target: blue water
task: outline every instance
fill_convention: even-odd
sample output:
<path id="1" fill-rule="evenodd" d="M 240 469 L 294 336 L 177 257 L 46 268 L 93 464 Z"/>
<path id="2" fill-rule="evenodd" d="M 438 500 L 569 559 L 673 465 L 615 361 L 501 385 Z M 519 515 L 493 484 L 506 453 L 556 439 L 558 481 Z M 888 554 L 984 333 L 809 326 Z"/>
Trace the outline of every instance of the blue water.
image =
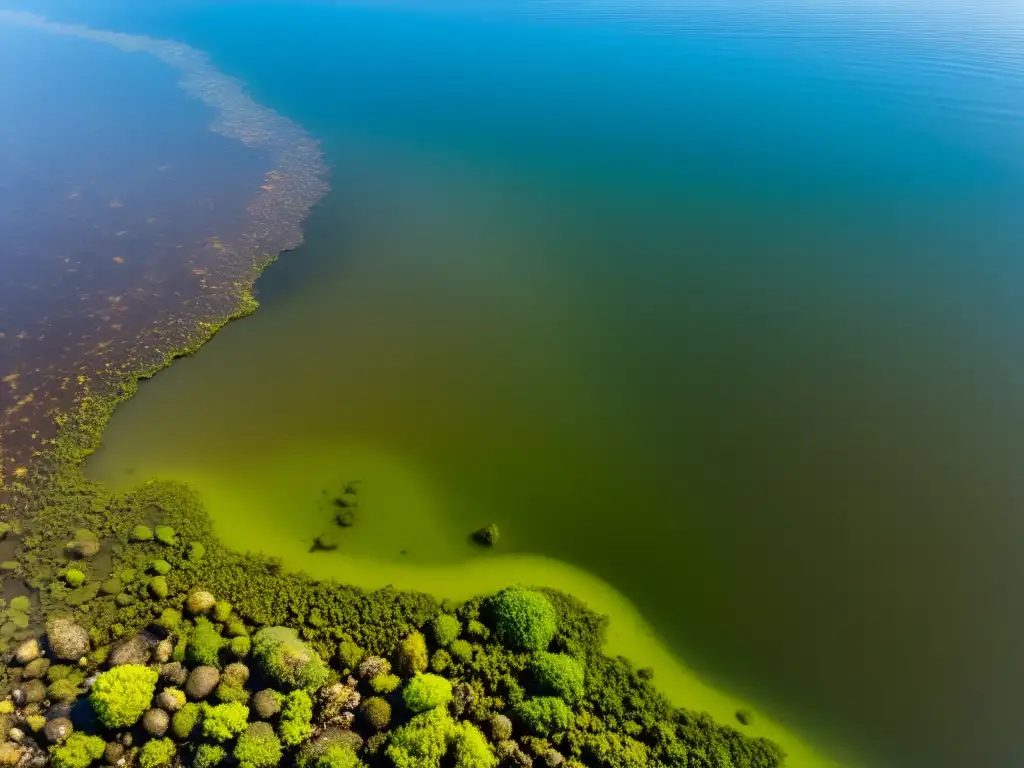
<path id="1" fill-rule="evenodd" d="M 621 588 L 689 662 L 815 734 L 899 766 L 1011 766 L 1024 762 L 1016 732 L 1024 659 L 1020 647 L 1024 484 L 1016 460 L 1024 448 L 1024 268 L 1024 18 L 1012 5 L 973 9 L 951 3 L 732 3 L 727 5 L 524 2 L 422 6 L 405 3 L 177 3 L 173 5 L 30 3 L 29 7 L 99 26 L 178 39 L 210 52 L 218 66 L 246 80 L 257 97 L 323 139 L 336 189 L 311 222 L 308 246 L 260 281 L 266 317 L 325 282 L 342 286 L 381 262 L 396 271 L 365 286 L 402 333 L 386 336 L 396 369 L 418 381 L 417 409 L 388 402 L 396 425 L 356 413 L 357 427 L 413 452 L 445 484 L 467 486 L 473 501 L 505 512 L 478 439 L 490 431 L 496 460 L 515 468 L 520 521 L 544 527 L 544 537 L 507 533 L 509 551 L 541 552 L 586 567 Z M 527 343 L 502 342 L 489 302 L 498 270 L 468 268 L 482 250 L 500 254 Z M 528 461 L 531 438 L 552 453 L 585 454 L 606 476 L 567 459 L 547 499 L 529 497 L 545 470 Z M 575 389 L 530 354 L 530 344 L 553 337 L 565 352 Z M 452 315 L 481 336 L 431 338 L 432 318 Z M 386 303 L 422 275 L 437 300 Z M 423 428 L 423 411 L 463 436 Z M 436 276 L 451 261 L 462 283 Z M 387 389 L 367 365 L 367 389 Z M 609 466 L 630 480 L 606 480 Z"/>

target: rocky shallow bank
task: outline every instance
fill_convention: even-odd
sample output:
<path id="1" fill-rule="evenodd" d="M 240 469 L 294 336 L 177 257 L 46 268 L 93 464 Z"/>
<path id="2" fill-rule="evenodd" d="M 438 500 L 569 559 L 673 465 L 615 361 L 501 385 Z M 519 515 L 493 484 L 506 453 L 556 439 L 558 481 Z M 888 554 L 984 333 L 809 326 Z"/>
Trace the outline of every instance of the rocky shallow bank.
<path id="1" fill-rule="evenodd" d="M 95 764 L 149 768 L 171 765 L 326 768 L 361 766 L 491 768 L 495 766 L 776 768 L 784 759 L 778 746 L 691 711 L 674 708 L 657 691 L 650 673 L 601 651 L 605 621 L 568 595 L 518 587 L 456 605 L 423 594 L 385 590 L 371 593 L 282 571 L 273 559 L 231 552 L 220 545 L 193 490 L 180 484 L 154 481 L 120 497 L 85 482 L 49 485 L 33 519 L 6 529 L 5 594 L 21 593 L 4 603 L 0 647 L 5 651 L 0 708 L 0 764 L 83 768 Z"/>

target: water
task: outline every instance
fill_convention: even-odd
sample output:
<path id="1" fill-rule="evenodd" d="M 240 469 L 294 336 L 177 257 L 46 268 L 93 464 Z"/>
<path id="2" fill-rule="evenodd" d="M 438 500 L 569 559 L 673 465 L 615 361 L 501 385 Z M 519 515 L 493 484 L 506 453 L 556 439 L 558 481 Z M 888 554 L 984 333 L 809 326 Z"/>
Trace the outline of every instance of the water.
<path id="1" fill-rule="evenodd" d="M 5 239 L 0 254 L 0 369 L 4 392 L 0 410 L 0 503 L 11 485 L 31 478 L 39 469 L 40 456 L 55 433 L 54 412 L 68 410 L 91 394 L 120 392 L 125 371 L 135 374 L 162 362 L 169 353 L 197 344 L 205 334 L 203 323 L 218 323 L 241 308 L 257 270 L 279 251 L 301 242 L 300 226 L 310 205 L 324 193 L 322 158 L 314 143 L 295 125 L 252 101 L 235 81 L 214 70 L 201 54 L 183 45 L 47 22 L 36 16 L 0 11 L 0 102 L 4 110 L 0 128 L 0 227 Z"/>
<path id="2" fill-rule="evenodd" d="M 1015 462 L 1022 446 L 1021 310 L 1024 180 L 1020 11 L 991 5 L 983 14 L 949 4 L 851 4 L 826 11 L 785 3 L 708 8 L 532 3 L 424 11 L 397 4 L 191 5 L 174 10 L 57 10 L 95 23 L 180 39 L 211 52 L 217 65 L 248 81 L 255 95 L 323 138 L 335 188 L 310 221 L 306 245 L 274 266 L 258 284 L 264 308 L 152 382 L 115 417 L 91 471 L 121 486 L 155 473 L 196 480 L 228 542 L 281 553 L 287 565 L 370 583 L 414 585 L 456 595 L 519 579 L 560 582 L 625 612 L 610 583 L 703 678 L 743 697 L 837 754 L 845 746 L 883 766 L 1010 766 L 1024 760 L 1015 732 L 1024 658 L 1018 647 L 1022 480 Z M 308 552 L 313 537 L 331 525 L 321 492 L 349 479 L 363 480 L 364 514 L 337 553 Z M 473 549 L 466 535 L 493 519 L 504 533 L 494 554 Z M 726 714 L 729 706 L 702 690 L 694 703 Z M 693 682 L 655 665 L 668 688 Z"/>

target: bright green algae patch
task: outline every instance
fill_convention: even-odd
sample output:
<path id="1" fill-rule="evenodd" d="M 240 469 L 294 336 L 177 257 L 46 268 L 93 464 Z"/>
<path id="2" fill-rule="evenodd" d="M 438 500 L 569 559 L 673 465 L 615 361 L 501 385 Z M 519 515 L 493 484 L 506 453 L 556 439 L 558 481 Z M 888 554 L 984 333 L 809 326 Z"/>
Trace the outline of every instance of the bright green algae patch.
<path id="1" fill-rule="evenodd" d="M 390 457 L 376 452 L 338 451 L 325 444 L 289 451 L 290 458 L 252 467 L 238 476 L 187 474 L 187 479 L 200 489 L 218 539 L 235 551 L 272 553 L 286 571 L 303 572 L 317 579 L 329 579 L 371 590 L 387 587 L 427 592 L 460 602 L 519 583 L 542 585 L 578 597 L 589 609 L 609 617 L 605 649 L 608 654 L 625 656 L 639 667 L 654 669 L 656 686 L 677 706 L 709 712 L 718 722 L 735 723 L 746 735 L 767 737 L 782 746 L 787 754 L 786 765 L 796 768 L 829 768 L 838 765 L 781 724 L 759 711 L 755 706 L 705 683 L 670 651 L 631 602 L 609 584 L 587 572 L 552 558 L 483 552 L 466 539 L 467 532 L 450 527 L 437 507 L 429 482 Z M 359 524 L 343 531 L 338 551 L 313 551 L 311 546 L 320 529 L 332 525 L 328 515 L 314 504 L 321 485 L 340 467 L 365 481 L 360 492 L 370 499 L 371 506 L 403 506 L 415 512 L 402 517 L 410 523 L 400 531 L 376 514 L 362 513 Z M 425 562 L 416 557 L 421 551 L 449 553 L 460 562 Z M 741 727 L 735 717 L 740 710 L 754 713 L 750 723 Z"/>

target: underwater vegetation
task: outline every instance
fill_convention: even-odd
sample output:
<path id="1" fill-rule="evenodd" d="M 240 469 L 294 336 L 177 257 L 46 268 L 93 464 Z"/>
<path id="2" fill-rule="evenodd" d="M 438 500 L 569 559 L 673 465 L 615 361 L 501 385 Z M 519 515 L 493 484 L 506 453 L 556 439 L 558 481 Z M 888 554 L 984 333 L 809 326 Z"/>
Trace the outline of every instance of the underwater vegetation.
<path id="1" fill-rule="evenodd" d="M 87 413 L 75 422 L 80 442 L 65 440 L 48 481 L 20 497 L 36 514 L 12 524 L 4 534 L 18 546 L 4 578 L 27 586 L 29 594 L 11 601 L 0 643 L 6 662 L 0 671 L 2 763 L 33 762 L 81 768 L 101 761 L 145 767 L 240 765 L 262 768 L 280 764 L 326 768 L 366 766 L 492 768 L 498 766 L 775 768 L 785 763 L 780 747 L 699 713 L 674 707 L 656 689 L 650 670 L 635 669 L 625 658 L 609 658 L 602 649 L 606 620 L 567 594 L 519 585 L 453 605 L 426 594 L 386 589 L 372 592 L 283 571 L 273 558 L 230 551 L 217 540 L 195 491 L 182 483 L 154 480 L 121 495 L 83 480 L 77 468 L 89 422 Z"/>

